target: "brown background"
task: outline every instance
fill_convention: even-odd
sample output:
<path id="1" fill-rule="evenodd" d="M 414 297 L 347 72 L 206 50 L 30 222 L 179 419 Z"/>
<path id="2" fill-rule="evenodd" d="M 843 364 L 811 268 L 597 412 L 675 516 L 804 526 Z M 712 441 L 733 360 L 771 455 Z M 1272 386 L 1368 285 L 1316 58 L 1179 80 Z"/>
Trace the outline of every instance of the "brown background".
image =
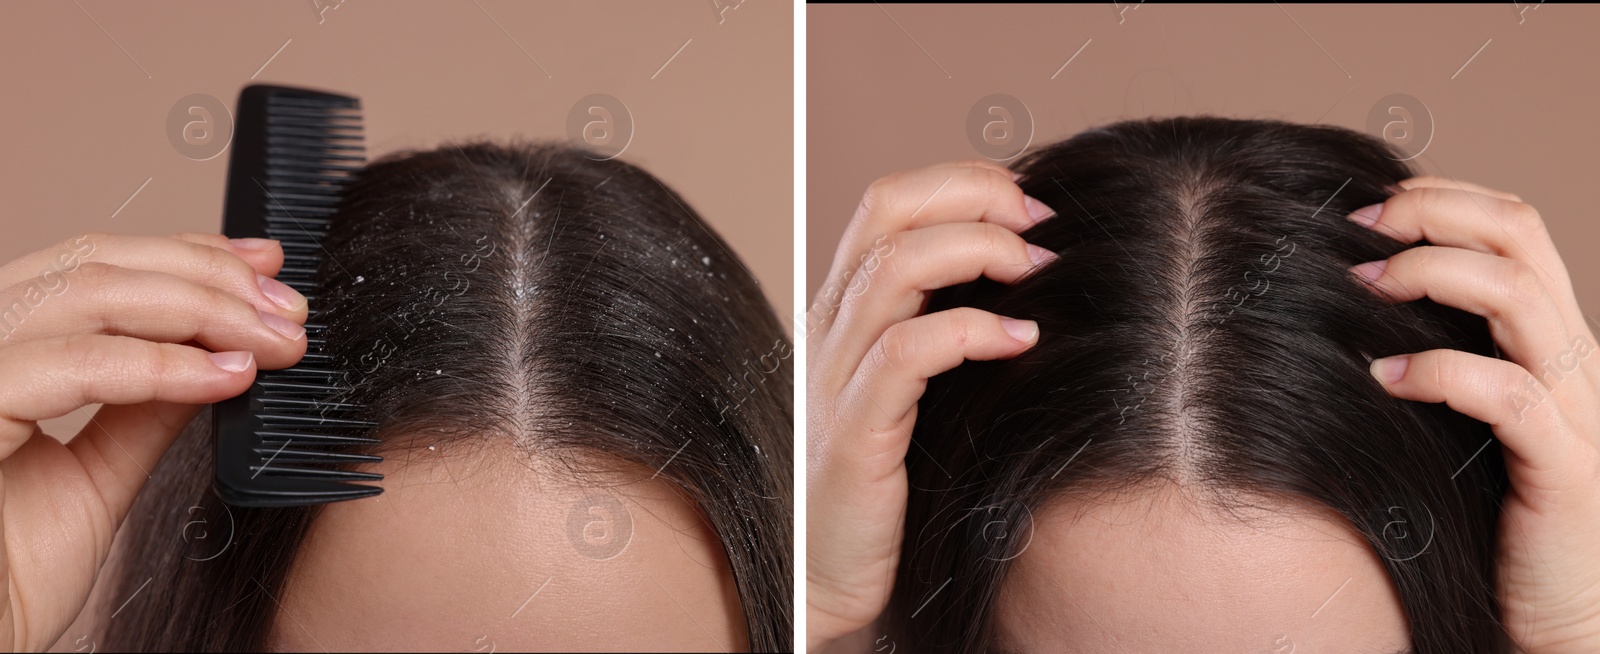
<path id="1" fill-rule="evenodd" d="M 1414 167 L 1514 192 L 1541 210 L 1572 274 L 1580 302 L 1592 318 L 1600 311 L 1600 222 L 1595 221 L 1595 156 L 1600 147 L 1600 86 L 1594 82 L 1600 74 L 1600 6 L 1516 5 L 1125 5 L 1101 4 L 1068 6 L 825 5 L 808 7 L 807 166 L 807 296 L 815 296 L 828 271 L 839 236 L 868 183 L 893 171 L 980 156 L 966 134 L 966 113 L 982 96 L 1004 92 L 1027 104 L 1035 125 L 1033 145 L 1048 144 L 1089 127 L 1126 118 L 1189 114 L 1328 123 L 1366 131 L 1369 111 L 1383 97 L 1400 92 L 1422 100 L 1435 120 L 1433 139 Z"/>
<path id="2" fill-rule="evenodd" d="M 345 1 L 254 3 L 132 3 L 80 0 L 73 2 L 7 2 L 0 12 L 0 79 L 4 81 L 0 173 L 0 262 L 87 230 L 149 235 L 219 230 L 227 154 L 203 162 L 184 157 L 168 139 L 168 110 L 191 93 L 211 94 L 231 110 L 240 88 L 254 81 L 325 88 L 363 98 L 369 156 L 472 137 L 565 139 L 567 112 L 581 96 L 607 93 L 625 102 L 635 122 L 633 139 L 621 158 L 646 168 L 676 190 L 724 237 L 755 275 L 786 325 L 793 316 L 793 10 L 784 2 L 723 0 L 721 13 L 709 1 L 575 3 Z M 86 422 L 83 411 L 63 424 Z"/>

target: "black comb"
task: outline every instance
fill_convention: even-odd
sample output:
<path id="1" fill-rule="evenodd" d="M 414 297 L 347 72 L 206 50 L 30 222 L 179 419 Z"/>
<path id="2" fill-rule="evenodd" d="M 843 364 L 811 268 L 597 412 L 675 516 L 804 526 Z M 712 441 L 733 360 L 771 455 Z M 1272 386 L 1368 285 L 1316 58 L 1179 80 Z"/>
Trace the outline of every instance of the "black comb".
<path id="1" fill-rule="evenodd" d="M 223 234 L 231 238 L 271 238 L 281 242 L 286 261 L 277 279 L 308 297 L 307 353 L 298 365 L 284 370 L 258 372 L 255 383 L 242 395 L 214 405 L 216 465 L 215 489 L 224 501 L 234 506 L 273 507 L 316 504 L 379 495 L 381 487 L 348 482 L 382 480 L 382 475 L 343 469 L 353 463 L 382 461 L 381 457 L 343 452 L 352 445 L 378 442 L 365 435 L 375 424 L 353 418 L 358 407 L 338 400 L 345 393 L 343 373 L 331 365 L 314 293 L 318 266 L 328 256 L 322 244 L 345 186 L 365 162 L 359 99 L 351 97 L 288 87 L 252 85 L 240 92 L 227 183 Z"/>

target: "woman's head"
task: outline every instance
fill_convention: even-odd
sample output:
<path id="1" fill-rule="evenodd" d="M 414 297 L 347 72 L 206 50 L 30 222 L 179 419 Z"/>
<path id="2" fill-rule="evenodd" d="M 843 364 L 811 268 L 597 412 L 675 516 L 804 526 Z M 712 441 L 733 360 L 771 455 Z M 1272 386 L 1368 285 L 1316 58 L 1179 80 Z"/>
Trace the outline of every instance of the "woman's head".
<path id="1" fill-rule="evenodd" d="M 154 577 L 141 602 L 111 621 L 107 640 L 120 647 L 216 649 L 350 647 L 561 649 L 586 645 L 781 648 L 790 634 L 791 377 L 789 344 L 749 272 L 677 195 L 636 167 L 555 146 L 474 144 L 392 156 L 370 165 L 350 188 L 333 224 L 312 305 L 348 389 L 338 400 L 361 405 L 386 460 L 369 468 L 386 474 L 383 496 L 314 509 L 229 510 L 206 492 L 209 436 L 194 423 L 160 465 L 131 515 L 121 559 L 123 598 Z"/>
<path id="2" fill-rule="evenodd" d="M 1288 651 L 1295 646 L 1355 651 L 1490 652 L 1500 647 L 1491 556 L 1504 467 L 1488 427 L 1444 407 L 1393 400 L 1367 371 L 1371 359 L 1446 347 L 1492 356 L 1494 349 L 1484 320 L 1425 301 L 1393 305 L 1364 287 L 1349 267 L 1386 258 L 1405 246 L 1345 219 L 1352 210 L 1381 201 L 1411 172 L 1378 142 L 1346 130 L 1262 121 L 1185 118 L 1122 123 L 1085 132 L 1018 162 L 1023 190 L 1059 213 L 1023 235 L 1060 259 L 1010 287 L 982 280 L 936 293 L 929 311 L 963 305 L 1039 322 L 1039 344 L 1010 361 L 968 363 L 929 382 L 907 459 L 911 488 L 903 558 L 887 620 L 897 643 L 918 651 L 1141 651 L 1162 643 L 1196 651 Z"/>

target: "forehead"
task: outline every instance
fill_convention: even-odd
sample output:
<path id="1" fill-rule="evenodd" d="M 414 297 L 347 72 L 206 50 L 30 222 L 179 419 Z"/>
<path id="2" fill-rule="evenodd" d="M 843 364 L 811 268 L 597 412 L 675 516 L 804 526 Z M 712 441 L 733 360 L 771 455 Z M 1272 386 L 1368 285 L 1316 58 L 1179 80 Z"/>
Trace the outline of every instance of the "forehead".
<path id="1" fill-rule="evenodd" d="M 375 470 L 386 474 L 382 496 L 326 506 L 297 557 L 274 628 L 273 643 L 282 650 L 571 651 L 585 648 L 634 649 L 650 646 L 723 652 L 743 646 L 745 625 L 721 545 L 692 505 L 651 470 L 623 470 L 572 483 L 571 474 L 490 445 L 471 444 L 472 453 L 447 453 L 448 444 L 390 455 Z"/>
<path id="2" fill-rule="evenodd" d="M 1357 533 L 1329 511 L 1286 501 L 1263 500 L 1227 512 L 1196 500 L 1196 495 L 1170 485 L 1110 499 L 1081 500 L 1066 495 L 1035 512 L 1033 539 L 1006 576 L 997 610 L 997 627 L 1004 649 L 1022 654 L 1141 651 L 1238 652 L 1344 651 L 1388 654 L 1405 650 L 1409 641 L 1406 618 L 1380 559 Z"/>

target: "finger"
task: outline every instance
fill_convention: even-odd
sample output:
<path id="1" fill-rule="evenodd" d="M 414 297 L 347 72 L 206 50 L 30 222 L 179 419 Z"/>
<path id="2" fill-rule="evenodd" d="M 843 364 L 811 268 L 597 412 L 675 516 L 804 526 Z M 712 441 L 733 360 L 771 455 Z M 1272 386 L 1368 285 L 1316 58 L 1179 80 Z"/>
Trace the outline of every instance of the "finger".
<path id="1" fill-rule="evenodd" d="M 81 463 L 112 516 L 124 516 L 146 480 L 177 436 L 202 408 L 198 405 L 160 402 L 128 405 L 109 405 L 100 409 L 89 423 L 68 444 L 68 448 Z"/>
<path id="2" fill-rule="evenodd" d="M 966 360 L 991 360 L 1012 357 L 1033 346 L 1040 334 L 1034 321 L 1011 319 L 970 307 L 961 307 L 917 317 L 889 327 L 876 342 L 841 394 L 841 404 L 846 407 L 846 424 L 866 425 L 869 434 L 858 443 L 847 447 L 860 447 L 863 453 L 881 454 L 887 449 L 891 456 L 903 457 L 910 431 L 896 428 L 913 409 L 923 393 L 930 377 L 954 368 Z"/>
<path id="3" fill-rule="evenodd" d="M 1474 183 L 1445 177 L 1430 175 L 1421 175 L 1401 181 L 1399 185 L 1402 189 L 1407 190 L 1418 188 L 1441 188 L 1456 189 L 1516 202 L 1523 201 L 1518 195 L 1485 187 Z"/>
<path id="4" fill-rule="evenodd" d="M 1555 358 L 1572 343 L 1562 315 L 1533 270 L 1525 262 L 1457 248 L 1424 246 L 1405 250 L 1384 261 L 1365 263 L 1352 268 L 1355 273 L 1382 294 L 1396 301 L 1411 301 L 1426 297 L 1438 303 L 1460 309 L 1487 318 L 1495 341 L 1509 359 L 1529 369 L 1535 369 Z"/>
<path id="5" fill-rule="evenodd" d="M 1359 209 L 1350 215 L 1350 219 L 1406 243 L 1413 243 L 1425 240 L 1432 244 L 1462 248 L 1521 260 L 1540 269 L 1565 272 L 1560 257 L 1538 211 L 1523 203 L 1451 188 L 1420 187 L 1392 196 L 1383 203 Z M 1553 281 L 1565 281 L 1563 276 Z"/>
<path id="6" fill-rule="evenodd" d="M 886 235 L 934 224 L 954 222 L 990 222 L 1017 232 L 1054 213 L 1046 206 L 1025 196 L 1006 170 L 993 165 L 969 164 L 947 164 L 891 175 L 873 182 L 867 190 L 837 250 L 826 286 L 845 286 L 844 276 L 859 265 L 860 257 L 869 254 L 875 241 Z"/>
<path id="7" fill-rule="evenodd" d="M 305 328 L 293 321 L 259 309 L 244 300 L 215 287 L 205 286 L 165 273 L 142 271 L 91 262 L 82 264 L 60 293 L 34 298 L 9 290 L 0 292 L 0 306 L 12 307 L 0 322 L 0 342 L 8 347 L 29 339 L 92 333 L 128 336 L 164 343 L 196 342 L 213 351 L 253 351 L 264 368 L 290 367 L 304 355 L 307 343 Z"/>
<path id="8" fill-rule="evenodd" d="M 882 255 L 866 262 L 851 278 L 852 282 L 841 301 L 834 337 L 824 344 L 829 351 L 825 373 L 835 375 L 835 390 L 846 381 L 872 346 L 890 326 L 916 316 L 922 309 L 927 291 L 977 279 L 979 275 L 1006 284 L 1057 258 L 1051 251 L 1025 242 L 1020 236 L 998 225 L 983 223 L 951 223 L 894 233 Z"/>
<path id="9" fill-rule="evenodd" d="M 97 335 L 75 335 L 23 342 L 0 350 L 0 459 L 8 456 L 32 434 L 35 421 L 58 417 L 89 404 L 136 404 L 153 401 L 198 404 L 217 402 L 240 394 L 253 382 L 257 364 L 250 352 L 209 353 L 197 348 L 174 344 L 156 343 L 128 337 Z"/>
<path id="10" fill-rule="evenodd" d="M 44 278 L 52 287 L 70 283 L 70 279 L 85 262 L 97 262 L 126 268 L 168 273 L 198 283 L 222 289 L 248 301 L 262 309 L 299 322 L 305 322 L 306 298 L 289 287 L 265 275 L 233 251 L 178 238 L 140 237 L 92 233 L 71 239 L 56 247 L 28 255 L 6 266 L 0 278 L 6 288 L 36 277 Z M 281 262 L 281 253 L 272 245 L 252 255 L 270 270 L 272 261 Z"/>
<path id="11" fill-rule="evenodd" d="M 1593 481 L 1579 478 L 1588 474 L 1590 457 L 1574 456 L 1587 446 L 1572 428 L 1542 385 L 1527 370 L 1511 362 L 1448 349 L 1443 349 L 1374 360 L 1371 374 L 1396 398 L 1433 403 L 1443 402 L 1456 411 L 1490 425 L 1516 465 L 1510 467 L 1523 484 L 1534 483 L 1544 488 Z"/>
<path id="12" fill-rule="evenodd" d="M 176 239 L 226 250 L 234 254 L 249 263 L 258 274 L 269 277 L 277 277 L 284 267 L 303 267 L 315 264 L 319 258 L 301 254 L 291 254 L 285 253 L 280 242 L 272 239 L 258 238 L 231 238 L 218 234 L 194 233 L 180 233 L 171 237 Z"/>

